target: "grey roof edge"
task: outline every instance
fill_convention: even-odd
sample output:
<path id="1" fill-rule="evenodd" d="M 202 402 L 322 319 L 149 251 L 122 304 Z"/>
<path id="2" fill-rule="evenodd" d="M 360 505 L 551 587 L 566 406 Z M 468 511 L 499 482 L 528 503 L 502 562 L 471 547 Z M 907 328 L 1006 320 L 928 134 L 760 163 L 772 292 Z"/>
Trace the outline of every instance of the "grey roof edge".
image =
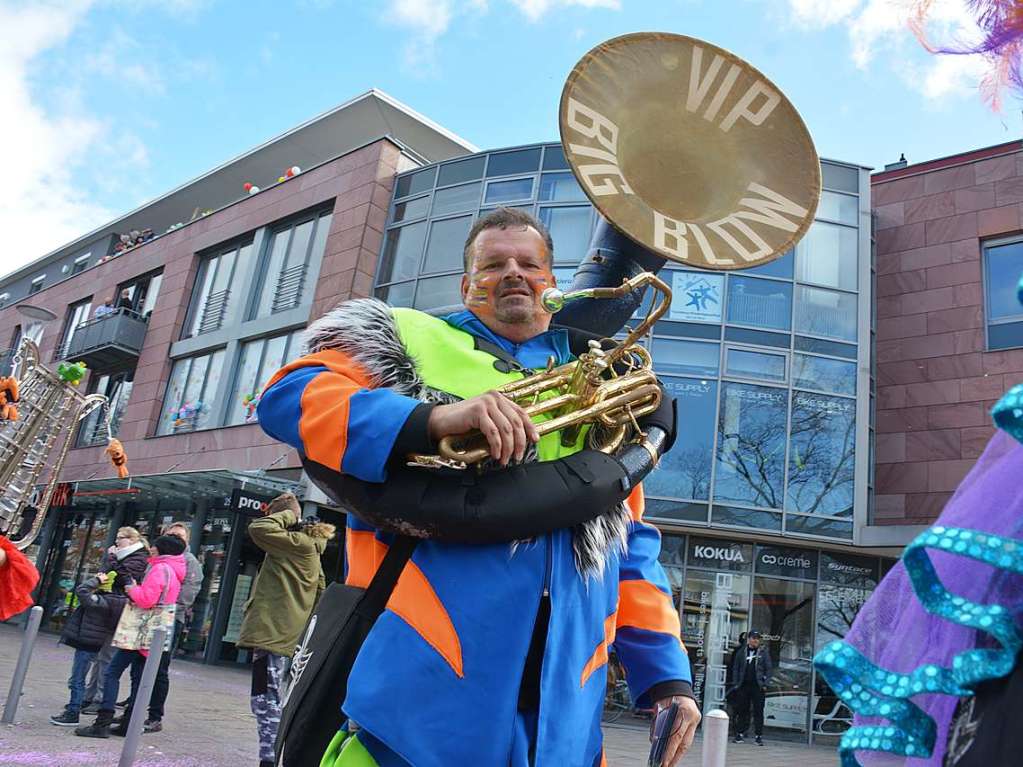
<path id="1" fill-rule="evenodd" d="M 119 222 L 144 211 L 147 207 L 178 193 L 246 158 L 251 156 L 307 127 L 325 119 L 364 100 L 373 99 L 413 119 L 471 153 L 479 153 L 478 147 L 377 88 L 370 89 L 255 146 L 230 159 L 112 219 L 18 268 L 0 276 L 0 285 L 11 283 L 42 267 L 55 257 L 81 244 L 113 227 Z M 393 137 L 394 143 L 410 153 L 416 155 L 405 142 Z"/>

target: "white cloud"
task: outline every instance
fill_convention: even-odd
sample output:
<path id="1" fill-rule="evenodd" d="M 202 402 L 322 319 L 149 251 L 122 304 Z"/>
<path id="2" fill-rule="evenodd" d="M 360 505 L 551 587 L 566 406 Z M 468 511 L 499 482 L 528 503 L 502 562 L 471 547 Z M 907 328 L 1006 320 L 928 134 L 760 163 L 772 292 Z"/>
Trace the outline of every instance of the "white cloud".
<path id="1" fill-rule="evenodd" d="M 458 17 L 470 14 L 487 14 L 491 9 L 489 0 L 390 0 L 384 11 L 384 19 L 389 23 L 408 28 L 413 35 L 404 48 L 404 57 L 406 65 L 415 76 L 431 73 L 436 67 L 436 44 Z M 536 22 L 552 10 L 569 6 L 620 10 L 622 0 L 507 0 L 532 22 Z"/>
<path id="2" fill-rule="evenodd" d="M 975 91 L 988 67 L 981 57 L 972 55 L 938 55 L 921 57 L 922 48 L 909 25 L 917 4 L 911 0 L 788 0 L 790 13 L 797 24 L 806 28 L 823 28 L 838 25 L 845 26 L 849 38 L 851 59 L 858 68 L 866 70 L 878 59 L 883 59 L 907 85 L 929 100 L 938 100 Z M 980 30 L 963 0 L 934 0 L 929 9 L 925 32 L 929 40 L 954 47 L 969 43 L 977 39 Z"/>
<path id="3" fill-rule="evenodd" d="M 859 4 L 861 0 L 790 0 L 791 10 L 795 18 L 800 24 L 810 27 L 825 27 L 843 20 L 850 16 Z"/>
<path id="4" fill-rule="evenodd" d="M 511 0 L 512 4 L 516 6 L 530 21 L 537 22 L 550 11 L 558 7 L 573 6 L 578 6 L 586 8 L 602 8 L 614 10 L 621 10 L 621 0 Z"/>
<path id="5" fill-rule="evenodd" d="M 448 0 L 393 0 L 390 10 L 394 22 L 417 30 L 420 35 L 427 39 L 435 39 L 446 31 L 451 20 L 452 14 L 452 2 Z"/>
<path id="6" fill-rule="evenodd" d="M 41 54 L 64 43 L 90 7 L 90 0 L 65 0 L 61 2 L 27 4 L 0 2 L 0 29 L 4 29 L 4 45 L 0 47 L 0 114 L 4 115 L 0 130 L 0 137 L 6 149 L 4 163 L 5 184 L 0 185 L 0 229 L 7 239 L 4 259 L 0 264 L 0 271 L 7 272 L 41 256 L 111 218 L 111 211 L 90 201 L 74 184 L 74 172 L 84 156 L 95 147 L 104 130 L 101 122 L 75 108 L 63 108 L 58 112 L 44 110 L 34 98 L 29 86 L 32 64 Z"/>

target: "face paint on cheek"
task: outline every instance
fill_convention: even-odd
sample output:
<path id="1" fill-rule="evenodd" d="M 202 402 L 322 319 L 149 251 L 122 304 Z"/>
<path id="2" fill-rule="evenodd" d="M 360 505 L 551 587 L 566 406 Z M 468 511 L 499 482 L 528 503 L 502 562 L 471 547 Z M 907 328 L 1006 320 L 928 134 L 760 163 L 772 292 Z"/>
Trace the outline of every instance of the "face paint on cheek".
<path id="1" fill-rule="evenodd" d="M 471 283 L 466 300 L 466 306 L 481 306 L 487 303 L 491 295 L 494 278 L 488 276 L 486 277 L 474 278 Z"/>
<path id="2" fill-rule="evenodd" d="M 527 278 L 527 282 L 530 286 L 531 290 L 536 294 L 540 293 L 549 286 L 550 282 L 548 278 L 544 276 L 532 276 Z"/>

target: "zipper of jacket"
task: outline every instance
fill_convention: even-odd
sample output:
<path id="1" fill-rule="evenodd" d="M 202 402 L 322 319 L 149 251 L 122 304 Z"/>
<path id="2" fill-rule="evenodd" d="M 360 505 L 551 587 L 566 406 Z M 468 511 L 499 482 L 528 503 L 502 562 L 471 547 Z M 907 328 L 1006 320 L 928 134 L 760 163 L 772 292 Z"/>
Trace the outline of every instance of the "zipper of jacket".
<path id="1" fill-rule="evenodd" d="M 543 597 L 549 598 L 550 592 L 552 569 L 552 553 L 554 532 L 546 534 L 545 565 L 545 569 L 542 594 Z"/>

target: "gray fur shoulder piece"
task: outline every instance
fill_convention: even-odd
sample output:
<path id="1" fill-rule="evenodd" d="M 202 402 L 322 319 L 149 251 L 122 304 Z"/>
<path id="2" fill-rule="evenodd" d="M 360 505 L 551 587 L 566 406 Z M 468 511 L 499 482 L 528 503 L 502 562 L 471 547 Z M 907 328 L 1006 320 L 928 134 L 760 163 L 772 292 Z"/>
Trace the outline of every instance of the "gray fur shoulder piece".
<path id="1" fill-rule="evenodd" d="M 424 384 L 413 360 L 404 348 L 391 309 L 386 303 L 374 298 L 364 298 L 345 301 L 309 325 L 303 336 L 304 346 L 310 354 L 332 349 L 342 352 L 361 366 L 371 375 L 375 388 L 387 388 L 406 396 L 422 399 Z"/>

